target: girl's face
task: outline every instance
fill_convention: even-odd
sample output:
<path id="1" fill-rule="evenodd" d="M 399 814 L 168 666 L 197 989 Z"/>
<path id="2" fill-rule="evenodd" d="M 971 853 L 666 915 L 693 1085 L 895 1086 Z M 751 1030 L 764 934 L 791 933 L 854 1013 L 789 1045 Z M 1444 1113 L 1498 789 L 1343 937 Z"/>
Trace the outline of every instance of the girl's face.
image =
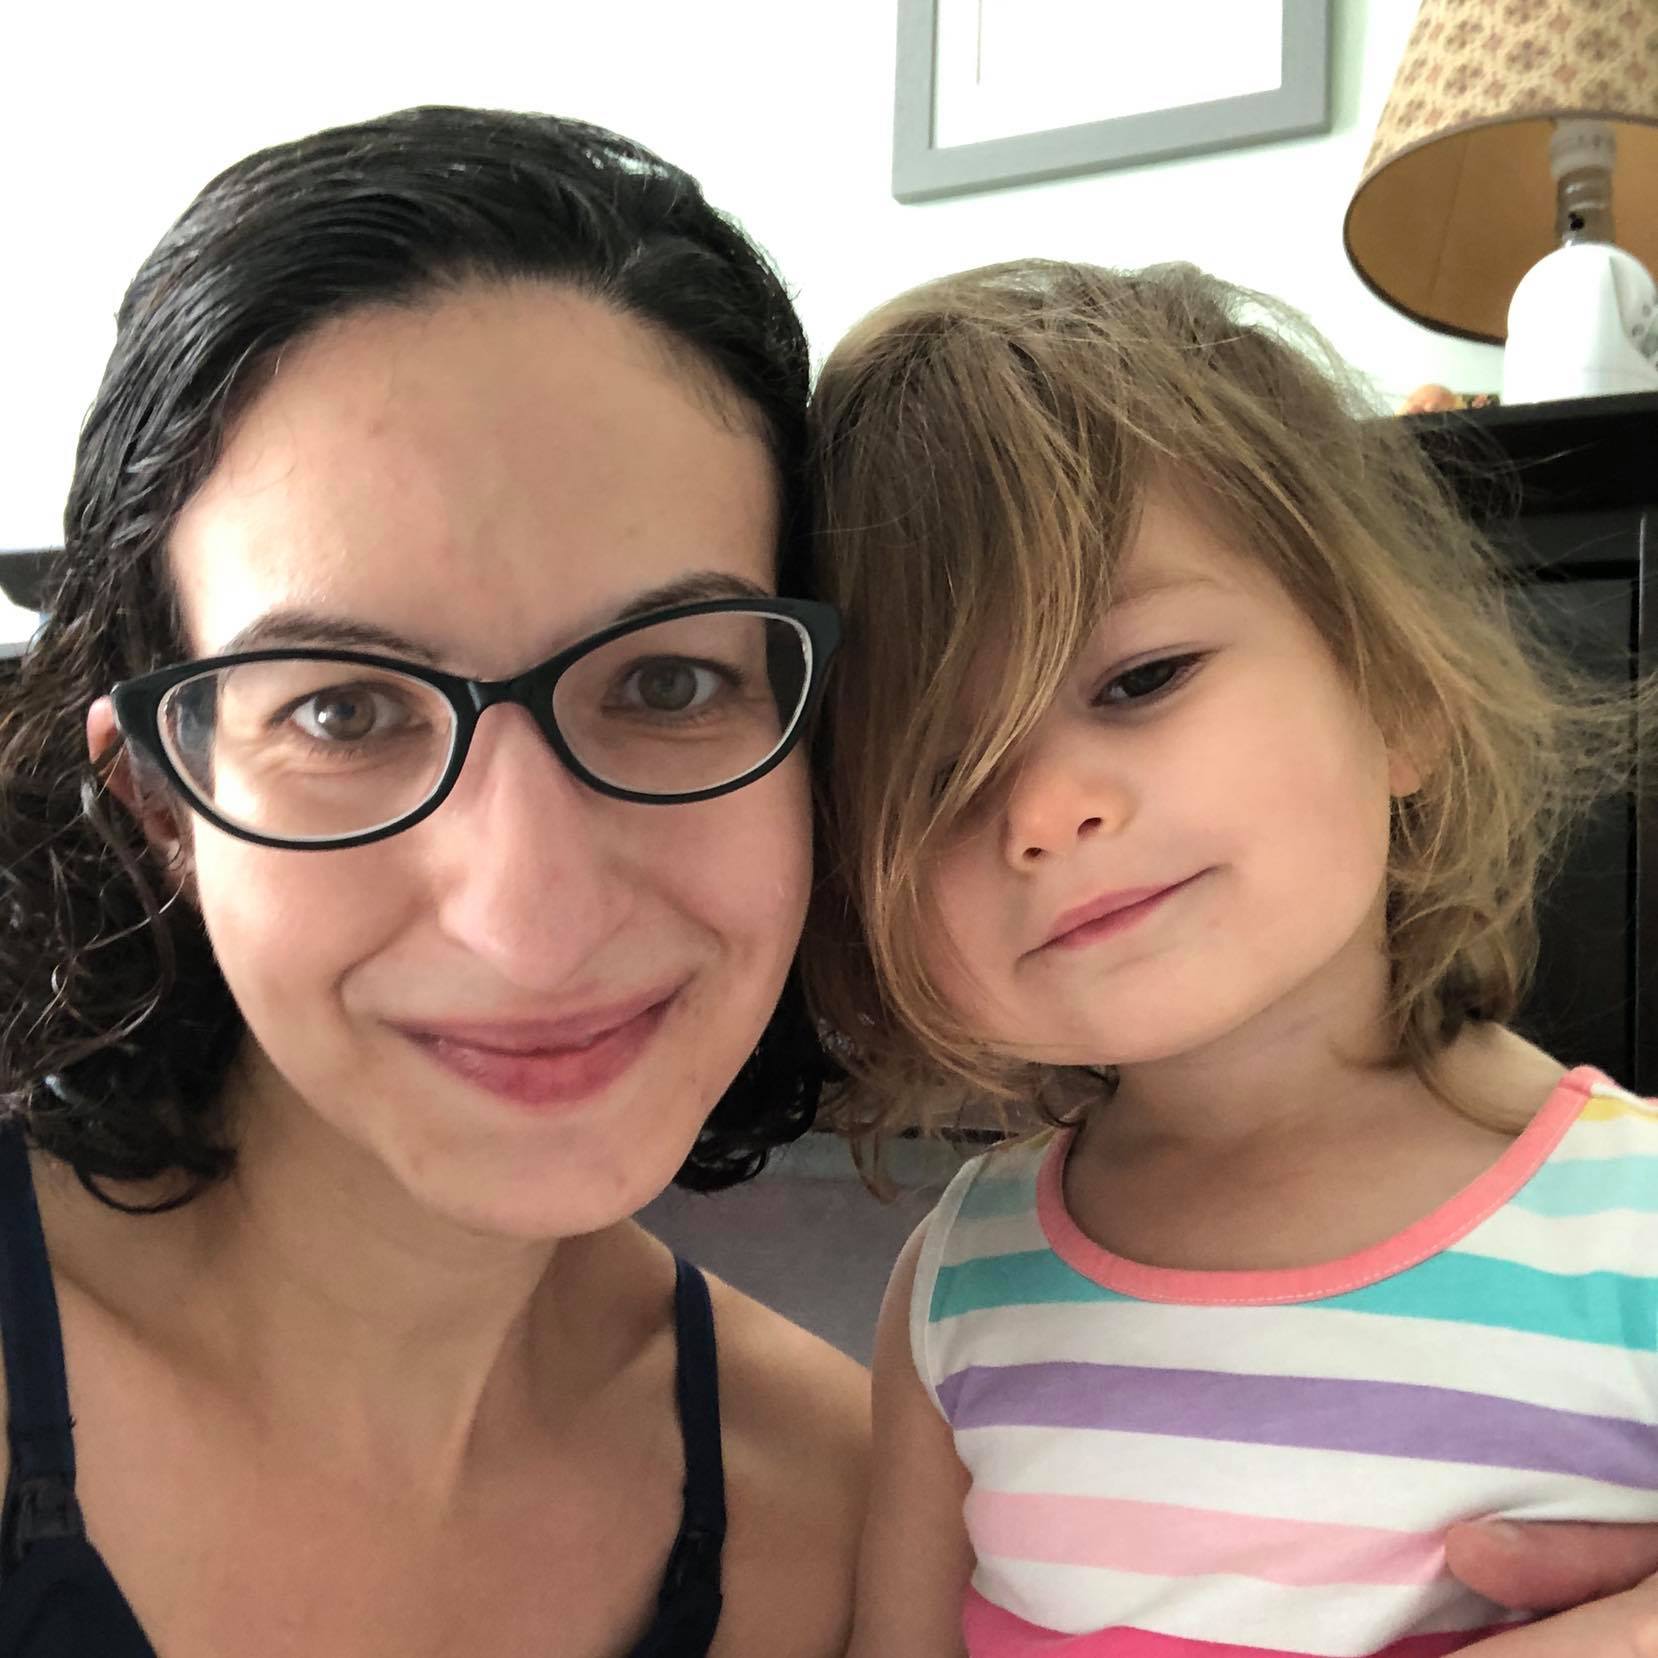
<path id="1" fill-rule="evenodd" d="M 975 1032 L 1013 1054 L 1054 1063 L 1130 1065 L 1197 1052 L 1338 977 L 1385 989 L 1383 915 L 1391 798 L 1415 786 L 1408 764 L 1394 756 L 1318 634 L 1276 582 L 1163 492 L 1151 492 L 1109 613 L 1027 746 L 938 856 L 930 889 L 939 919 L 928 957 L 938 983 Z"/>
<path id="2" fill-rule="evenodd" d="M 479 1231 L 527 1237 L 579 1234 L 630 1214 L 666 1186 L 769 1017 L 797 942 L 809 881 L 808 789 L 800 756 L 739 792 L 693 805 L 628 804 L 596 795 L 565 771 L 522 708 L 495 707 L 482 716 L 456 790 L 426 821 L 375 845 L 318 852 L 260 848 L 188 818 L 189 890 L 248 1025 L 254 1094 L 368 1152 L 419 1200 Z M 692 598 L 775 592 L 775 469 L 747 411 L 643 326 L 564 290 L 528 283 L 347 316 L 286 353 L 177 525 L 170 554 L 188 639 L 197 656 L 274 644 L 340 644 L 342 632 L 372 633 L 372 647 L 479 678 L 505 678 L 631 611 Z"/>

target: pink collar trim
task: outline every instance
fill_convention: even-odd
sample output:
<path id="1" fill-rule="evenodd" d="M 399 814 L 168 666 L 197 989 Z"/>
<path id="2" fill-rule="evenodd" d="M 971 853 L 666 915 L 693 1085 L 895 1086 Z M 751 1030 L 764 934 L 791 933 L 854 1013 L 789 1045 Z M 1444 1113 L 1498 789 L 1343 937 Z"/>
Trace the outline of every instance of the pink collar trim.
<path id="1" fill-rule="evenodd" d="M 1201 1305 L 1263 1305 L 1310 1301 L 1346 1293 L 1411 1268 L 1452 1245 L 1499 1209 L 1535 1174 L 1579 1116 L 1593 1088 L 1606 1080 L 1592 1067 L 1578 1067 L 1563 1077 L 1545 1104 L 1514 1142 L 1475 1180 L 1429 1214 L 1387 1240 L 1335 1260 L 1306 1267 L 1268 1270 L 1195 1270 L 1148 1266 L 1115 1254 L 1091 1240 L 1076 1226 L 1065 1204 L 1062 1180 L 1075 1129 L 1057 1133 L 1043 1158 L 1037 1179 L 1037 1212 L 1048 1245 L 1071 1268 L 1106 1289 L 1144 1301 Z"/>

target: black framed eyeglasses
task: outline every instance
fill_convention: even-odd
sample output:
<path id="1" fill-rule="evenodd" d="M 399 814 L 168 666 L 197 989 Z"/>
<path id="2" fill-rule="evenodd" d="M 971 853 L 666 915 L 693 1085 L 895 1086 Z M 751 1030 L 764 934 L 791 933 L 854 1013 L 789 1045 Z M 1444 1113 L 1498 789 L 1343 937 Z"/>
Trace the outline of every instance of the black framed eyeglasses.
<path id="1" fill-rule="evenodd" d="M 841 629 L 833 607 L 816 601 L 769 598 L 701 601 L 658 611 L 607 627 L 510 679 L 483 682 L 381 654 L 310 647 L 261 649 L 181 664 L 121 682 L 110 692 L 121 731 L 203 817 L 227 832 L 257 844 L 296 849 L 353 847 L 388 837 L 421 821 L 440 805 L 460 775 L 480 714 L 499 703 L 527 708 L 562 765 L 593 791 L 619 800 L 652 804 L 700 802 L 740 789 L 775 768 L 794 747 L 818 695 Z"/>

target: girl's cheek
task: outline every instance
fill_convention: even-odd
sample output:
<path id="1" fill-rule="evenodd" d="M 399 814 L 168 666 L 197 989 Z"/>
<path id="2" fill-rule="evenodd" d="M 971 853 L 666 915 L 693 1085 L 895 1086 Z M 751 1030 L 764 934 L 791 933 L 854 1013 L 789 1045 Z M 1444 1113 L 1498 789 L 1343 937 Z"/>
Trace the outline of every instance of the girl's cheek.
<path id="1" fill-rule="evenodd" d="M 954 1015 L 976 1025 L 991 1018 L 995 999 L 990 968 L 998 953 L 989 918 L 995 913 L 989 879 L 962 848 L 943 859 L 926 889 L 921 893 L 920 950 L 927 975 Z"/>

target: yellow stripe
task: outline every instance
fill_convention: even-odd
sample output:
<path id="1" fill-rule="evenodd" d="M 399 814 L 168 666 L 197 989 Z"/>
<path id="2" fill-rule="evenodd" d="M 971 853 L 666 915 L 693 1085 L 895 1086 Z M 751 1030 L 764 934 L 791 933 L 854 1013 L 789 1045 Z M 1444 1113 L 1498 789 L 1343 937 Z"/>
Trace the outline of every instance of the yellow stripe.
<path id="1" fill-rule="evenodd" d="M 1658 1102 L 1643 1101 L 1631 1095 L 1596 1093 L 1587 1100 L 1578 1121 L 1605 1122 L 1631 1117 L 1649 1120 L 1658 1119 Z"/>

